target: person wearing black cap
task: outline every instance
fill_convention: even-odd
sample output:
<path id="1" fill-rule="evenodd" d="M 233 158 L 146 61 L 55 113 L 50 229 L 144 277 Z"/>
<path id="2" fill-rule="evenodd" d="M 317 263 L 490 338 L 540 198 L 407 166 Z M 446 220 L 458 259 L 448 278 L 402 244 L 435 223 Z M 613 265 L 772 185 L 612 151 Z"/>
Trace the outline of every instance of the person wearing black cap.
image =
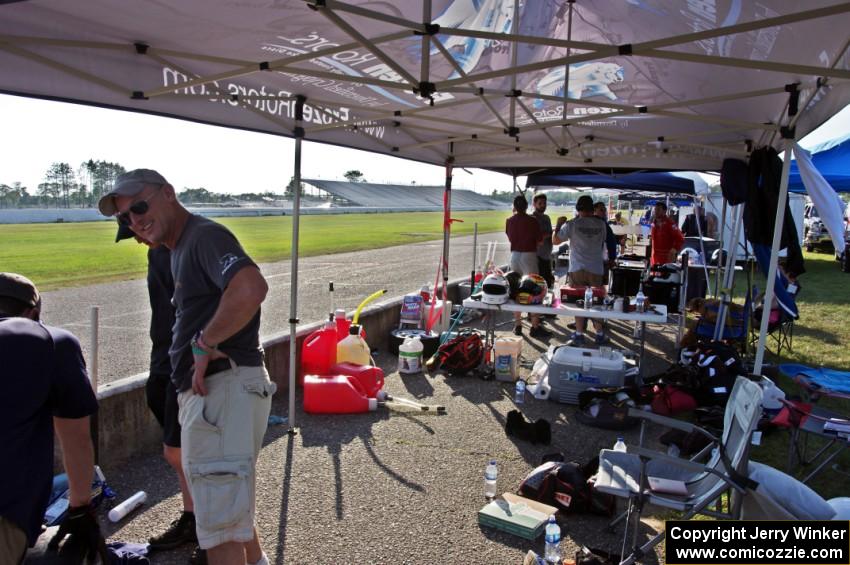
<path id="1" fill-rule="evenodd" d="M 106 548 L 95 514 L 90 505 L 92 480 L 94 476 L 94 453 L 90 429 L 90 418 L 97 410 L 97 402 L 89 381 L 79 341 L 68 331 L 40 324 L 41 298 L 35 285 L 23 275 L 4 272 L 0 274 L 0 358 L 3 364 L 0 394 L 0 490 L 0 562 L 16 564 L 22 562 L 27 546 L 33 546 L 41 531 L 41 525 L 51 492 L 53 475 L 54 431 L 61 444 L 64 467 L 69 479 L 70 494 L 67 515 L 50 545 L 57 544 L 69 533 L 88 555 L 107 559 Z"/>
<path id="2" fill-rule="evenodd" d="M 576 204 L 577 216 L 568 222 L 564 216 L 558 218 L 553 236 L 553 243 L 558 244 L 568 240 L 570 244 L 570 255 L 568 273 L 570 284 L 574 286 L 601 286 L 603 282 L 603 250 L 606 240 L 606 232 L 607 224 L 593 215 L 593 199 L 587 195 L 581 195 Z M 584 335 L 587 323 L 587 318 L 576 317 L 576 329 L 567 345 L 580 346 L 584 344 Z M 596 331 L 596 343 L 601 345 L 607 341 L 601 321 L 593 319 L 593 323 Z"/>
<path id="3" fill-rule="evenodd" d="M 183 511 L 178 519 L 174 520 L 163 533 L 153 536 L 149 540 L 149 551 L 158 551 L 172 549 L 189 542 L 197 543 L 194 504 L 182 469 L 180 436 L 181 430 L 178 418 L 177 391 L 171 379 L 171 362 L 169 356 L 175 313 L 171 300 L 174 293 L 174 282 L 171 274 L 169 249 L 163 245 L 148 242 L 136 235 L 128 225 L 119 222 L 115 242 L 133 238 L 139 243 L 148 246 L 148 257 L 147 285 L 151 311 L 151 320 L 149 334 L 152 343 L 149 373 L 145 388 L 147 404 L 163 430 L 163 456 L 177 474 L 183 505 Z M 203 550 L 197 550 L 193 556 L 192 562 L 198 563 L 204 560 Z"/>
<path id="4" fill-rule="evenodd" d="M 173 300 L 176 314 L 170 351 L 173 381 L 178 393 L 182 466 L 194 502 L 198 542 L 212 564 L 268 564 L 268 558 L 262 551 L 254 525 L 256 465 L 276 386 L 268 377 L 259 340 L 260 308 L 269 288 L 257 265 L 248 256 L 232 233 L 220 224 L 188 212 L 178 200 L 173 186 L 158 172 L 148 169 L 138 169 L 119 175 L 112 190 L 101 198 L 98 205 L 102 214 L 116 217 L 142 239 L 168 247 L 171 251 L 171 270 L 175 285 Z"/>

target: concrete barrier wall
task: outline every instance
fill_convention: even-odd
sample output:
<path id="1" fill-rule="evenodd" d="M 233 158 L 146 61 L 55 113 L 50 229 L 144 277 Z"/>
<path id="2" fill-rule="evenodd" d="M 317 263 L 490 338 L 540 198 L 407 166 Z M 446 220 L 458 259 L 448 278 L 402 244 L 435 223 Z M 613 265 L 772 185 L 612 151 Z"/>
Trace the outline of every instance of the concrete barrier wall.
<path id="1" fill-rule="evenodd" d="M 162 448 L 160 428 L 147 406 L 145 392 L 146 372 L 101 385 L 98 390 L 99 408 L 99 464 L 106 470 L 118 466 L 131 457 L 147 453 L 160 453 Z M 374 350 L 387 351 L 390 331 L 398 327 L 402 296 L 361 312 L 360 321 L 366 331 L 370 348 Z M 265 361 L 272 380 L 278 384 L 278 398 L 288 393 L 290 338 L 288 332 L 275 335 L 265 340 L 263 344 L 266 356 Z M 300 355 L 301 344 L 306 337 L 321 326 L 324 322 L 316 322 L 298 327 L 296 347 Z M 467 279 L 451 281 L 448 286 L 448 298 L 454 303 L 458 302 L 458 285 Z M 61 463 L 61 459 L 57 451 L 56 463 L 57 471 Z"/>

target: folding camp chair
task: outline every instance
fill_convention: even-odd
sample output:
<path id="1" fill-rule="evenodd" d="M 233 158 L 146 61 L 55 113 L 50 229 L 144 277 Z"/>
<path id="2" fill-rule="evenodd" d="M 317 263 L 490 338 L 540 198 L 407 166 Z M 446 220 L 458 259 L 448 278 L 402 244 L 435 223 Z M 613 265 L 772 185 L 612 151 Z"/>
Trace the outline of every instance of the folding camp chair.
<path id="1" fill-rule="evenodd" d="M 768 339 L 765 344 L 765 349 L 779 357 L 784 347 L 788 352 L 793 351 L 793 334 L 795 318 L 789 314 L 782 308 L 777 308 L 779 319 L 776 321 L 769 321 L 767 331 Z M 759 337 L 758 333 L 760 326 L 760 316 L 763 312 L 763 308 L 755 310 L 752 322 L 751 343 L 755 349 Z M 759 291 L 754 287 L 754 296 Z M 771 348 L 771 344 L 775 346 L 775 351 Z"/>
<path id="2" fill-rule="evenodd" d="M 605 450 L 600 451 L 599 471 L 594 489 L 629 500 L 626 512 L 612 522 L 612 526 L 622 520 L 626 520 L 622 551 L 624 558 L 620 565 L 631 565 L 664 539 L 665 531 L 661 532 L 642 545 L 638 545 L 638 533 L 642 509 L 647 503 L 682 512 L 682 519 L 689 519 L 698 514 L 722 518 L 735 518 L 739 515 L 741 497 L 752 484 L 746 477 L 748 453 L 752 434 L 761 414 L 762 388 L 755 382 L 739 376 L 734 386 L 725 411 L 722 437 L 718 439 L 705 430 L 689 423 L 635 409 L 629 409 L 629 416 L 642 419 L 640 446 L 628 446 L 628 452 Z M 710 444 L 691 459 L 680 459 L 642 447 L 646 422 L 652 422 L 683 431 L 701 433 L 711 440 Z M 649 477 L 682 481 L 688 494 L 681 495 L 666 494 L 649 489 Z M 625 556 L 629 539 L 629 522 L 633 522 L 631 555 Z M 728 492 L 730 496 L 725 511 L 721 503 L 721 495 Z M 698 462 L 707 458 L 707 463 Z"/>
<path id="3" fill-rule="evenodd" d="M 751 296 L 747 295 L 742 311 L 730 309 L 727 314 L 726 321 L 720 339 L 737 345 L 742 355 L 746 355 L 751 318 L 752 303 Z M 718 306 L 714 305 L 706 305 L 707 310 L 711 311 L 714 315 L 698 319 L 694 332 L 700 338 L 713 339 L 714 336 Z"/>
<path id="4" fill-rule="evenodd" d="M 793 351 L 793 334 L 795 319 L 780 309 L 780 318 L 778 322 L 768 324 L 767 334 L 769 338 L 769 342 L 765 344 L 766 349 L 772 353 L 769 343 L 771 342 L 775 344 L 776 351 L 775 352 L 776 356 L 780 356 L 783 348 L 790 352 Z"/>

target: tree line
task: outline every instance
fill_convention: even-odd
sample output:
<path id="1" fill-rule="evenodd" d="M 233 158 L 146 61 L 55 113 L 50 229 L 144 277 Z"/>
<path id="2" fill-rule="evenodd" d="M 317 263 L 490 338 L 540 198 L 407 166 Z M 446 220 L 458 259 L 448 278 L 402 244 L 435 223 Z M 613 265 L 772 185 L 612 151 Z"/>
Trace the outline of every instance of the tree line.
<path id="1" fill-rule="evenodd" d="M 88 208 L 95 207 L 101 196 L 111 191 L 118 176 L 127 170 L 119 163 L 91 159 L 82 163 L 76 168 L 67 163 L 57 162 L 52 163 L 45 173 L 42 182 L 33 190 L 19 182 L 8 184 L 0 183 L 0 208 L 19 208 L 34 207 L 57 208 Z M 270 191 L 259 193 L 245 193 L 237 195 L 214 193 L 202 187 L 198 188 L 185 188 L 177 194 L 180 201 L 186 204 L 201 204 L 236 205 L 241 201 L 252 202 L 280 200 L 283 196 Z"/>
<path id="2" fill-rule="evenodd" d="M 126 171 L 121 164 L 104 161 L 89 160 L 82 163 L 76 168 L 67 163 L 57 162 L 52 163 L 45 173 L 42 182 L 33 190 L 19 182 L 13 182 L 12 185 L 0 183 L 0 207 L 6 208 L 23 207 L 54 207 L 61 208 L 84 207 L 94 207 L 102 195 L 110 191 L 118 175 Z"/>

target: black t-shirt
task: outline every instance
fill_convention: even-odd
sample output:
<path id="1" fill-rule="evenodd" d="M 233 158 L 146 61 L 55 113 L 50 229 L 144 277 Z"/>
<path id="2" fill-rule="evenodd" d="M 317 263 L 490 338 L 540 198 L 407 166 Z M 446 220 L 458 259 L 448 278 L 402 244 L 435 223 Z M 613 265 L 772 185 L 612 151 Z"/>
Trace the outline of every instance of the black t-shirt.
<path id="1" fill-rule="evenodd" d="M 0 515 L 19 526 L 27 535 L 31 546 L 37 539 L 52 487 L 54 442 L 53 417 L 80 418 L 97 412 L 97 402 L 89 382 L 79 342 L 74 336 L 66 331 L 18 317 L 0 317 L 0 357 L 3 367 L 0 375 L 0 483 Z"/>
<path id="2" fill-rule="evenodd" d="M 172 372 L 169 351 L 172 340 L 172 330 L 175 320 L 175 314 L 172 299 L 174 292 L 174 284 L 171 269 L 169 249 L 163 245 L 148 250 L 148 268 L 147 281 L 151 312 L 150 337 L 152 344 L 150 366 L 150 375 L 170 376 Z"/>
<path id="3" fill-rule="evenodd" d="M 190 344 L 192 338 L 197 332 L 205 327 L 217 309 L 224 290 L 237 272 L 246 267 L 257 268 L 255 263 L 247 255 L 233 234 L 223 226 L 203 217 L 191 215 L 175 248 L 171 253 L 171 268 L 175 283 L 174 303 L 176 307 L 176 315 L 170 352 L 173 371 L 172 378 L 178 391 L 185 391 L 191 387 L 193 359 Z M 219 349 L 230 357 L 238 366 L 262 366 L 263 356 L 259 341 L 260 309 L 242 329 L 218 345 Z"/>

